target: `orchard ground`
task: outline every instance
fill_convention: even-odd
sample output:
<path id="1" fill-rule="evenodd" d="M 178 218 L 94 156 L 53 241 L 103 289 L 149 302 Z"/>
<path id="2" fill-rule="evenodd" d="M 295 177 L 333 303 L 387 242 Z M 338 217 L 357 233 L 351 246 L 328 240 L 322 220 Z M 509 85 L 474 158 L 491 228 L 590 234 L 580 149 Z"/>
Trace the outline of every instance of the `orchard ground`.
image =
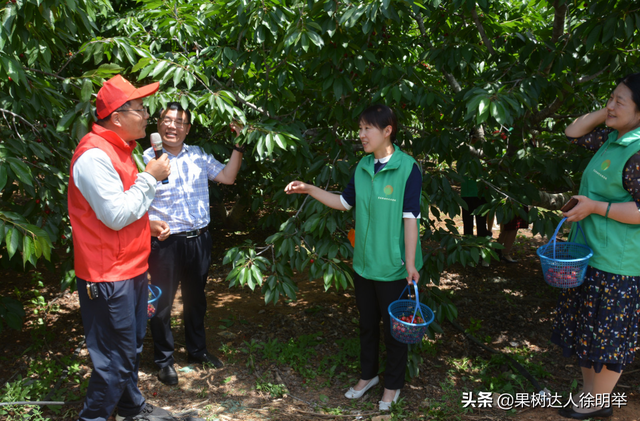
<path id="1" fill-rule="evenodd" d="M 140 387 L 149 402 L 185 417 L 191 413 L 208 420 L 368 420 L 384 415 L 376 412 L 383 386 L 376 386 L 359 401 L 345 399 L 344 393 L 358 378 L 357 312 L 353 290 L 325 292 L 321 281 L 310 282 L 301 275 L 297 278 L 299 290 L 298 301 L 280 300 L 277 305 L 265 306 L 261 292 L 248 289 L 229 289 L 225 276 L 228 268 L 221 265 L 223 250 L 245 239 L 247 234 L 217 231 L 218 242 L 207 288 L 207 337 L 209 349 L 223 360 L 225 368 L 216 369 L 187 364 L 179 292 L 175 306 L 176 368 L 181 379 L 177 386 L 167 386 L 157 381 L 150 334 L 146 336 L 140 372 Z M 580 388 L 580 370 L 575 360 L 563 358 L 559 349 L 549 343 L 555 304 L 559 291 L 544 284 L 535 250 L 545 241 L 521 229 L 512 254 L 520 263 L 514 264 L 492 261 L 490 268 L 454 266 L 442 274 L 442 288 L 448 291 L 459 312 L 457 322 L 487 346 L 516 358 L 543 386 L 566 397 Z M 555 408 L 520 408 L 507 411 L 494 408 L 462 408 L 463 392 L 532 393 L 534 388 L 499 354 L 492 354 L 471 341 L 445 321 L 435 341 L 424 342 L 419 375 L 407 382 L 400 396 L 401 401 L 385 419 L 484 420 L 561 420 Z M 49 400 L 63 400 L 70 403 L 57 412 L 45 408 L 44 415 L 53 420 L 73 420 L 80 409 L 91 365 L 87 350 L 83 345 L 83 332 L 76 293 L 59 294 L 59 275 L 43 272 L 43 287 L 39 289 L 48 305 L 31 305 L 23 332 L 5 330 L 0 336 L 1 350 L 0 379 L 2 384 L 31 376 L 31 388 L 40 387 L 40 397 L 49 394 Z M 640 420 L 640 361 L 636 360 L 624 373 L 614 392 L 626 394 L 627 405 L 613 411 L 612 421 Z M 3 273 L 2 293 L 15 297 L 14 291 L 39 275 L 31 273 Z M 61 368 L 71 363 L 69 377 L 62 378 Z"/>

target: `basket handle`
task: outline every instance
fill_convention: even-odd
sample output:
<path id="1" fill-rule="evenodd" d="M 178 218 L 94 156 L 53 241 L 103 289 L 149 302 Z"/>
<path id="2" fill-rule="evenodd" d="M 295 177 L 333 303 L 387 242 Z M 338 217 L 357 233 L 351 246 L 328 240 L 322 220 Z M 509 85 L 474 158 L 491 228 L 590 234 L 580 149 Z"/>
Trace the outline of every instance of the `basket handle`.
<path id="1" fill-rule="evenodd" d="M 418 310 L 420 312 L 420 316 L 422 317 L 423 322 L 427 322 L 422 312 L 420 304 L 418 291 L 417 284 L 413 279 L 412 282 L 414 288 L 415 294 L 416 304 L 413 317 L 411 323 L 413 323 L 417 314 Z M 408 283 L 406 287 L 405 287 L 400 295 L 399 299 L 400 299 L 404 296 L 405 292 L 409 293 L 409 285 Z"/>
<path id="2" fill-rule="evenodd" d="M 567 217 L 563 217 L 559 224 L 558 225 L 553 235 L 551 240 L 553 243 L 553 259 L 556 259 L 556 243 L 557 243 L 556 239 L 558 231 L 567 219 Z M 585 234 L 584 233 L 579 222 L 576 222 L 578 228 L 583 237 L 584 242 L 588 247 L 588 245 Z M 577 236 L 577 234 L 575 234 L 574 239 L 575 241 L 575 236 Z"/>
<path id="3" fill-rule="evenodd" d="M 159 298 L 162 293 L 161 289 L 160 291 L 159 289 L 159 293 L 155 293 L 157 292 L 152 288 L 150 283 L 148 286 L 148 289 L 152 296 L 152 300 L 153 299 Z"/>
<path id="4" fill-rule="evenodd" d="M 587 240 L 585 235 L 583 231 L 579 222 L 576 222 L 577 226 L 579 230 L 582 235 L 585 245 L 588 246 Z M 577 238 L 577 232 L 574 237 L 574 241 L 576 236 Z"/>

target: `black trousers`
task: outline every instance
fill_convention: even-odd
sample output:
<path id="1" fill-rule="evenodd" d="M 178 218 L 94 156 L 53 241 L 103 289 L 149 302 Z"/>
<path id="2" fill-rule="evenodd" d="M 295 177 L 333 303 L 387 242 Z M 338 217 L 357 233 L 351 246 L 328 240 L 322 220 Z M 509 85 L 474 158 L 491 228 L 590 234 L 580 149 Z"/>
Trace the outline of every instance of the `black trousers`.
<path id="1" fill-rule="evenodd" d="M 356 273 L 354 279 L 357 306 L 360 314 L 360 345 L 361 379 L 366 380 L 372 379 L 378 374 L 379 366 L 380 320 L 382 319 L 387 358 L 386 368 L 384 376 L 384 387 L 391 390 L 401 389 L 404 385 L 405 373 L 407 361 L 408 349 L 407 345 L 396 340 L 391 334 L 390 317 L 388 310 L 390 304 L 398 299 L 403 290 L 407 285 L 406 279 L 388 282 L 365 279 Z"/>
<path id="2" fill-rule="evenodd" d="M 189 355 L 200 356 L 206 351 L 206 340 L 204 320 L 207 308 L 205 289 L 211 258 L 212 239 L 209 232 L 205 231 L 200 237 L 188 238 L 183 236 L 171 235 L 164 241 L 160 241 L 156 238 L 152 237 L 151 251 L 149 259 L 149 272 L 152 284 L 161 287 L 162 293 L 156 307 L 156 314 L 150 321 L 150 328 L 154 343 L 154 362 L 161 368 L 174 364 L 174 339 L 171 330 L 171 311 L 176 292 L 179 284 L 182 293 L 186 348 Z"/>
<path id="3" fill-rule="evenodd" d="M 462 209 L 463 231 L 464 235 L 473 235 L 473 218 L 476 217 L 476 223 L 477 237 L 484 237 L 492 235 L 487 226 L 487 220 L 486 216 L 478 215 L 472 215 L 473 211 L 482 205 L 486 203 L 486 199 L 475 197 L 463 197 L 462 199 L 468 204 L 468 210 Z"/>

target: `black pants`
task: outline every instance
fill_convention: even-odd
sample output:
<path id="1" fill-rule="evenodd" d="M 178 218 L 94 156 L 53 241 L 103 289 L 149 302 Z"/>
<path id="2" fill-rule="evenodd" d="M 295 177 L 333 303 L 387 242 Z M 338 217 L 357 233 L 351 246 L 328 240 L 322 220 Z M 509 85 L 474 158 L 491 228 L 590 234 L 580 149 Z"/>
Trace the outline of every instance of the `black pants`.
<path id="1" fill-rule="evenodd" d="M 384 387 L 391 390 L 401 389 L 404 385 L 405 373 L 407 361 L 408 346 L 398 341 L 391 335 L 390 318 L 388 308 L 390 304 L 398 299 L 403 290 L 407 285 L 407 281 L 403 279 L 389 282 L 368 280 L 354 273 L 354 281 L 357 305 L 360 315 L 360 341 L 361 379 L 368 380 L 376 376 L 379 370 L 380 318 L 383 322 L 384 338 L 387 354 L 387 361 L 384 379 Z"/>
<path id="2" fill-rule="evenodd" d="M 484 237 L 492 235 L 487 226 L 487 220 L 486 215 L 472 215 L 473 211 L 482 205 L 486 203 L 486 199 L 475 197 L 464 197 L 462 198 L 467 204 L 469 210 L 462 209 L 462 217 L 464 229 L 464 235 L 473 235 L 473 218 L 476 217 L 476 223 L 477 237 Z"/>
<path id="3" fill-rule="evenodd" d="M 174 364 L 174 340 L 171 330 L 171 311 L 177 288 L 180 283 L 182 293 L 186 348 L 189 355 L 201 356 L 206 350 L 206 340 L 204 320 L 207 307 L 205 289 L 211 258 L 212 239 L 209 232 L 205 231 L 200 237 L 188 238 L 183 236 L 171 235 L 164 241 L 160 241 L 153 236 L 149 261 L 149 272 L 152 284 L 161 287 L 162 293 L 156 307 L 156 314 L 150 321 L 150 328 L 154 342 L 154 360 L 159 368 Z"/>

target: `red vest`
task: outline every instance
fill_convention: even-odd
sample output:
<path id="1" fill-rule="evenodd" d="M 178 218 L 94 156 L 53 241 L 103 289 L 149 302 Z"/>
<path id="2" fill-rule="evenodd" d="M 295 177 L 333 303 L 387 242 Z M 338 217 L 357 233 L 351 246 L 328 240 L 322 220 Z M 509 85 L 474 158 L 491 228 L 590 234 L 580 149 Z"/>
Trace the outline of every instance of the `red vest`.
<path id="1" fill-rule="evenodd" d="M 109 228 L 97 218 L 96 214 L 75 184 L 73 176 L 73 167 L 77 159 L 86 151 L 93 148 L 99 148 L 107 154 L 120 177 L 126 192 L 135 182 L 138 172 L 132 157 L 132 152 L 136 145 L 135 141 L 127 143 L 115 133 L 94 123 L 91 132 L 84 136 L 76 149 L 71 161 L 71 172 L 68 191 L 68 209 L 73 232 L 73 237 L 76 277 L 93 282 L 111 282 L 131 279 L 146 272 L 148 268 L 148 257 L 150 253 L 150 231 L 147 213 L 143 217 L 118 231 Z"/>

